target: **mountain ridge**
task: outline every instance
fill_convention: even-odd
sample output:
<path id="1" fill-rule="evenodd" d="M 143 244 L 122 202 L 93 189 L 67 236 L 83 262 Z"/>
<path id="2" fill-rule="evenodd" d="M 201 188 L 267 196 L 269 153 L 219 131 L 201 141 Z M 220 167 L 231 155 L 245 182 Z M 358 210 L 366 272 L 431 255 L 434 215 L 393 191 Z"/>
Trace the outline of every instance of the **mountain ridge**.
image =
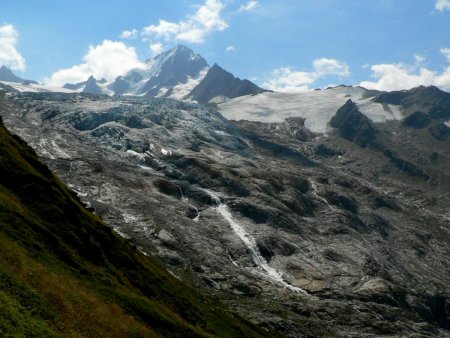
<path id="1" fill-rule="evenodd" d="M 164 97 L 180 99 L 191 99 L 206 104 L 215 97 L 233 98 L 239 96 L 259 93 L 265 91 L 248 80 L 240 80 L 224 70 L 215 64 L 210 68 L 206 60 L 184 45 L 178 45 L 157 55 L 153 58 L 145 61 L 146 69 L 132 69 L 125 74 L 117 77 L 114 81 L 107 83 L 98 81 L 94 83 L 90 77 L 89 87 L 87 87 L 88 80 L 77 84 L 65 84 L 64 88 L 95 94 L 101 93 L 111 95 L 133 95 L 151 97 Z"/>
<path id="2" fill-rule="evenodd" d="M 3 66 L 0 67 L 0 81 L 1 81 L 24 84 L 38 84 L 38 82 L 37 81 L 29 80 L 25 80 L 15 75 L 11 70 L 11 69 L 3 65 Z"/>
<path id="3" fill-rule="evenodd" d="M 216 98 L 220 101 L 231 99 L 242 96 L 249 95 L 255 95 L 267 91 L 259 87 L 248 80 L 241 80 L 225 70 L 215 63 L 208 71 L 204 78 L 200 82 L 188 95 L 186 98 L 188 98 L 203 104 L 207 104 Z"/>

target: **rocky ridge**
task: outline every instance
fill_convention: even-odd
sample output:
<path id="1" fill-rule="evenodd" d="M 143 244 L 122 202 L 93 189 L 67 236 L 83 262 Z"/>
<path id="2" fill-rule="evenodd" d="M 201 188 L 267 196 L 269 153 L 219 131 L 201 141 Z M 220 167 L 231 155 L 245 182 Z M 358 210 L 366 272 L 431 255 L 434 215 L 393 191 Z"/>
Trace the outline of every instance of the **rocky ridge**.
<path id="1" fill-rule="evenodd" d="M 0 67 L 0 81 L 15 83 L 26 84 L 38 84 L 38 82 L 31 80 L 25 80 L 17 76 L 7 67 L 3 65 L 3 66 Z"/>

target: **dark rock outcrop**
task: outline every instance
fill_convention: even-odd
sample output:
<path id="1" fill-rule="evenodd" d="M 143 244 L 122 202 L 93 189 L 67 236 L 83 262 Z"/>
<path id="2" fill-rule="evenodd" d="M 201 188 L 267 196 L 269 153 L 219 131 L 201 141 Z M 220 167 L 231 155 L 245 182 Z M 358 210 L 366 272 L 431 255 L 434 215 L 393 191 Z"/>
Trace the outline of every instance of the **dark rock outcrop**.
<path id="1" fill-rule="evenodd" d="M 403 124 L 407 126 L 419 129 L 428 126 L 431 122 L 431 118 L 427 115 L 420 111 L 415 112 L 404 119 Z"/>
<path id="2" fill-rule="evenodd" d="M 438 123 L 430 127 L 429 130 L 432 136 L 437 139 L 441 141 L 448 140 L 450 137 L 450 129 L 446 124 L 442 123 Z"/>
<path id="3" fill-rule="evenodd" d="M 376 136 L 376 131 L 370 119 L 361 113 L 356 105 L 352 100 L 348 100 L 337 112 L 330 121 L 331 126 L 338 129 L 339 132 L 342 137 L 359 145 L 362 147 L 366 146 L 374 140 Z"/>
<path id="4" fill-rule="evenodd" d="M 397 105 L 401 105 L 405 111 L 410 113 L 419 110 L 429 115 L 433 119 L 450 119 L 450 93 L 445 92 L 434 86 L 424 87 L 426 86 L 421 86 L 408 90 L 386 92 L 379 95 L 374 98 L 374 102 Z"/>
<path id="5" fill-rule="evenodd" d="M 114 91 L 115 95 L 121 95 L 125 93 L 130 87 L 130 84 L 122 77 L 117 77 L 115 81 L 109 86 L 110 89 Z"/>
<path id="6" fill-rule="evenodd" d="M 205 104 L 211 101 L 213 98 L 218 97 L 233 98 L 246 95 L 262 93 L 264 90 L 248 80 L 242 80 L 233 76 L 232 74 L 226 71 L 216 64 L 214 64 L 209 70 L 205 77 L 191 92 L 187 97 L 195 100 L 200 103 Z"/>
<path id="7" fill-rule="evenodd" d="M 83 90 L 84 93 L 96 94 L 98 95 L 102 94 L 102 91 L 100 87 L 98 86 L 97 81 L 93 76 L 90 76 L 88 80 L 86 82 L 85 86 Z"/>

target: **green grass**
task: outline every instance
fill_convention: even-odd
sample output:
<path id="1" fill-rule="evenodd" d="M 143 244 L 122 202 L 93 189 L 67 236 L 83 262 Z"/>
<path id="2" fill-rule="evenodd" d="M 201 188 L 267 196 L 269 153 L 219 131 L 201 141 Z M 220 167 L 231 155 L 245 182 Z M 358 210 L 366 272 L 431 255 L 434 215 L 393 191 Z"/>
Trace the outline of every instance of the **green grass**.
<path id="1" fill-rule="evenodd" d="M 22 337 L 50 337 L 54 336 L 75 337 L 145 337 L 169 336 L 178 337 L 257 337 L 271 334 L 257 328 L 235 315 L 230 314 L 224 306 L 183 284 L 152 259 L 136 251 L 97 217 L 86 210 L 78 199 L 38 159 L 33 150 L 20 139 L 12 135 L 0 124 L 0 336 Z"/>

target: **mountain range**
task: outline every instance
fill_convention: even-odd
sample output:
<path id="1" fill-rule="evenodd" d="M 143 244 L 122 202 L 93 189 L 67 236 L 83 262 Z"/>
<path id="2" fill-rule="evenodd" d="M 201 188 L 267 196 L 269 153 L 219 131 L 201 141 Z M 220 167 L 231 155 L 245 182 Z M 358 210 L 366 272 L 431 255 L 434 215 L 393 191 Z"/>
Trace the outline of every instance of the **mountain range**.
<path id="1" fill-rule="evenodd" d="M 144 68 L 131 70 L 122 76 L 117 77 L 114 81 L 109 82 L 104 79 L 98 80 L 92 76 L 84 82 L 73 84 L 65 84 L 64 88 L 86 93 L 116 95 L 132 95 L 148 97 L 163 97 L 179 99 L 189 99 L 204 104 L 214 101 L 219 102 L 240 96 L 264 92 L 264 90 L 247 80 L 241 80 L 215 64 L 210 68 L 205 59 L 185 46 L 179 45 L 146 61 Z"/>
<path id="2" fill-rule="evenodd" d="M 154 334 L 166 336 L 215 335 L 219 336 L 348 337 L 448 337 L 450 330 L 450 181 L 450 94 L 432 86 L 387 92 L 345 85 L 298 93 L 266 92 L 248 81 L 238 79 L 215 64 L 209 69 L 205 60 L 181 45 L 146 62 L 145 69 L 134 70 L 110 82 L 93 78 L 65 89 L 0 83 L 0 112 L 5 126 L 19 136 L 12 136 L 1 127 L 0 156 L 0 210 L 3 214 L 0 253 L 0 267 L 16 281 L 0 284 L 17 317 L 35 296 L 50 304 L 73 304 L 66 288 L 56 298 L 36 281 L 62 270 L 79 295 L 91 290 L 101 301 L 94 333 L 104 334 L 110 311 L 116 311 L 124 321 L 135 317 L 135 328 L 152 330 Z M 78 329 L 68 311 L 46 321 L 29 310 L 25 315 L 61 333 L 56 317 Z M 18 287 L 8 288 L 11 284 L 37 291 L 24 302 Z M 25 258 L 44 266 L 44 270 L 30 269 Z M 89 309 L 86 297 L 75 308 Z M 17 267 L 12 256 L 25 257 Z M 82 325 L 82 335 L 95 335 Z M 10 255 L 1 247 L 15 247 Z M 217 311 L 225 308 L 222 322 Z"/>

